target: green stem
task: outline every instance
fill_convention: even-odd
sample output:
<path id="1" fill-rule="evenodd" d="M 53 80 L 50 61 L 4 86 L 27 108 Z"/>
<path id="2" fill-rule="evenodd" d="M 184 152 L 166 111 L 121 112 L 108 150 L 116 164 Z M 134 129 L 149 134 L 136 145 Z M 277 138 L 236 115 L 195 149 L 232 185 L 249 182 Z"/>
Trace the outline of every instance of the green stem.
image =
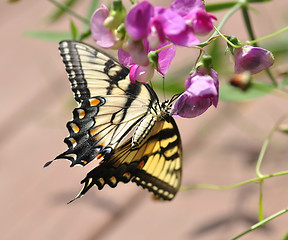
<path id="1" fill-rule="evenodd" d="M 248 11 L 248 7 L 247 4 L 243 4 L 242 7 L 242 13 L 245 23 L 249 36 L 251 40 L 251 41 L 255 39 L 255 36 L 252 26 L 249 15 Z M 257 43 L 253 43 L 253 46 L 256 47 L 257 47 Z"/>
<path id="2" fill-rule="evenodd" d="M 246 44 L 251 45 L 258 42 L 269 39 L 270 38 L 274 37 L 286 31 L 288 31 L 288 26 L 285 27 L 273 33 L 260 38 L 249 41 L 246 41 Z"/>
<path id="3" fill-rule="evenodd" d="M 220 31 L 224 25 L 233 14 L 241 8 L 242 8 L 243 4 L 243 1 L 240 1 L 236 4 L 235 4 L 223 18 L 222 20 L 217 27 L 218 30 Z M 211 38 L 215 37 L 218 33 L 217 31 L 213 31 L 215 32 L 211 35 L 210 39 Z"/>
<path id="4" fill-rule="evenodd" d="M 242 13 L 245 23 L 249 36 L 251 40 L 250 43 L 252 43 L 253 46 L 256 47 L 258 46 L 257 41 L 253 41 L 256 39 L 252 26 L 250 19 L 249 13 L 248 10 L 248 6 L 247 1 L 245 5 L 244 3 L 242 6 Z M 274 85 L 275 87 L 276 85 L 277 88 L 278 84 L 276 80 L 271 73 L 269 69 L 266 69 L 266 72 Z"/>
<path id="5" fill-rule="evenodd" d="M 240 239 L 239 238 L 256 229 L 262 226 L 268 222 L 285 213 L 288 212 L 288 208 L 287 208 L 285 209 L 284 209 L 274 214 L 259 222 L 252 226 L 248 229 L 235 237 L 232 240 Z"/>
<path id="6" fill-rule="evenodd" d="M 257 162 L 256 167 L 256 173 L 258 178 L 261 179 L 263 178 L 263 176 L 260 170 L 260 169 L 263 159 L 265 153 L 268 145 L 274 133 L 278 128 L 281 123 L 287 118 L 288 114 L 288 113 L 286 113 L 280 117 L 270 132 L 268 136 L 264 142 L 261 149 Z"/>
<path id="7" fill-rule="evenodd" d="M 264 219 L 263 210 L 263 180 L 262 178 L 259 182 L 259 200 L 258 215 L 258 220 L 261 221 Z"/>
<path id="8" fill-rule="evenodd" d="M 234 185 L 221 186 L 210 184 L 199 184 L 186 186 L 182 186 L 180 190 L 185 191 L 195 189 L 202 189 L 221 190 L 226 190 L 231 189 L 249 184 L 250 183 L 256 183 L 262 180 L 264 180 L 270 178 L 279 176 L 288 175 L 288 171 L 280 171 L 282 172 L 277 172 L 275 173 L 263 175 L 261 178 L 258 177 L 243 181 L 239 183 L 233 184 Z"/>
<path id="9" fill-rule="evenodd" d="M 58 2 L 54 0 L 48 0 L 52 3 L 59 8 L 73 16 L 81 21 L 86 23 L 89 24 L 90 22 L 89 20 L 83 17 L 75 12 L 70 8 L 65 5 Z"/>
<path id="10" fill-rule="evenodd" d="M 240 1 L 232 7 L 229 11 L 223 18 L 222 20 L 217 27 L 217 30 L 215 30 L 209 39 L 203 42 L 198 45 L 200 47 L 204 47 L 208 45 L 209 43 L 217 38 L 218 31 L 222 31 L 221 30 L 224 25 L 233 14 L 242 7 L 243 3 L 243 1 L 242 0 L 238 0 Z"/>

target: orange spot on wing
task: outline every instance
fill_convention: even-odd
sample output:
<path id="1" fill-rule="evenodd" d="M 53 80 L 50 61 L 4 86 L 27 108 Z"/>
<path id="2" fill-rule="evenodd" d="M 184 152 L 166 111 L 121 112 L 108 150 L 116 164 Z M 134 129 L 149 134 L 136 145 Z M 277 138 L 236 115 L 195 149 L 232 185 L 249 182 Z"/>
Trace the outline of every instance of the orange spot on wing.
<path id="1" fill-rule="evenodd" d="M 77 141 L 73 138 L 69 138 L 69 140 L 73 146 L 76 145 Z"/>
<path id="2" fill-rule="evenodd" d="M 104 157 L 102 154 L 98 154 L 96 157 L 96 159 L 100 159 Z"/>
<path id="3" fill-rule="evenodd" d="M 102 177 L 98 179 L 99 183 L 103 186 L 105 182 L 103 178 Z"/>
<path id="4" fill-rule="evenodd" d="M 83 160 L 80 161 L 85 165 L 87 164 L 87 161 Z"/>
<path id="5" fill-rule="evenodd" d="M 142 169 L 145 163 L 143 160 L 138 164 L 138 168 Z"/>
<path id="6" fill-rule="evenodd" d="M 76 124 L 73 124 L 72 128 L 75 133 L 79 132 L 80 129 L 79 128 Z"/>
<path id="7" fill-rule="evenodd" d="M 80 120 L 81 119 L 85 117 L 85 111 L 81 109 L 79 109 L 78 113 L 79 115 Z"/>
<path id="8" fill-rule="evenodd" d="M 92 99 L 90 101 L 90 106 L 97 106 L 100 102 L 100 100 L 96 98 Z"/>
<path id="9" fill-rule="evenodd" d="M 130 172 L 126 172 L 123 174 L 123 178 L 124 177 L 128 179 L 130 179 L 131 175 L 131 173 Z"/>
<path id="10" fill-rule="evenodd" d="M 116 180 L 115 176 L 114 176 L 110 177 L 109 181 L 110 180 L 112 184 L 116 184 L 117 180 Z"/>
<path id="11" fill-rule="evenodd" d="M 97 133 L 97 129 L 93 128 L 94 129 L 90 129 L 90 135 L 93 136 Z"/>

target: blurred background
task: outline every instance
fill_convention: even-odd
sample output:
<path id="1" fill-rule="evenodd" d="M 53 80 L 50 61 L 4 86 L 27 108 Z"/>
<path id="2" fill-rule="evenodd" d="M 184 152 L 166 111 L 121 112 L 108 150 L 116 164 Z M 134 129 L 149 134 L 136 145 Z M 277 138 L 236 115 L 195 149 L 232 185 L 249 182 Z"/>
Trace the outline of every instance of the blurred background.
<path id="1" fill-rule="evenodd" d="M 58 42 L 46 41 L 31 36 L 31 31 L 57 31 L 64 34 L 70 30 L 70 16 L 65 17 L 54 23 L 49 23 L 49 17 L 57 8 L 49 1 L 41 1 L 31 0 L 12 3 L 0 1 L 0 16 L 1 52 L 0 56 L 1 76 L 0 96 L 2 104 L 0 119 L 0 191 L 0 222 L 1 240 L 30 239 L 44 240 L 57 239 L 66 240 L 125 239 L 179 239 L 216 240 L 231 239 L 257 222 L 259 190 L 258 184 L 249 184 L 232 190 L 222 190 L 196 189 L 188 191 L 180 191 L 172 202 L 158 202 L 152 200 L 151 194 L 132 183 L 120 184 L 114 189 L 107 187 L 100 191 L 95 186 L 82 198 L 70 204 L 66 205 L 81 189 L 80 181 L 85 177 L 87 172 L 95 166 L 69 168 L 68 161 L 57 161 L 47 168 L 43 169 L 44 164 L 67 149 L 63 141 L 67 135 L 66 122 L 72 118 L 72 111 L 75 105 L 69 83 L 58 50 Z M 206 184 L 213 184 L 221 186 L 233 184 L 256 177 L 255 167 L 261 147 L 269 132 L 281 115 L 287 111 L 287 99 L 275 94 L 269 94 L 257 99 L 240 103 L 220 101 L 217 109 L 211 108 L 203 115 L 194 119 L 176 119 L 182 137 L 184 154 L 183 171 L 183 185 Z M 251 15 L 257 38 L 269 34 L 287 25 L 287 0 L 279 0 L 261 4 L 252 4 Z M 287 207 L 288 197 L 287 183 L 288 175 L 265 180 L 263 191 L 264 218 Z M 288 159 L 287 136 L 281 133 L 275 133 L 266 153 L 261 169 L 264 174 L 288 170 Z M 240 239 L 280 239 L 288 230 L 288 214 L 284 214 L 261 228 L 246 235 Z M 180 84 L 184 84 L 189 72 L 181 69 L 191 69 L 198 52 L 179 48 L 171 70 L 171 77 L 177 74 Z M 279 82 L 283 79 L 279 74 L 287 71 L 287 57 L 281 53 L 279 42 L 287 42 L 287 32 L 276 38 L 259 43 L 275 53 L 276 59 L 275 64 L 271 70 Z M 236 13 L 222 30 L 223 33 L 236 35 L 242 41 L 249 40 L 240 13 Z M 215 59 L 214 64 L 222 84 L 227 82 L 233 71 L 233 62 L 227 53 L 224 65 Z M 91 1 L 78 1 L 74 8 L 77 13 L 85 15 Z M 168 7 L 170 2 L 164 1 L 153 1 L 153 5 L 163 5 Z M 214 13 L 220 21 L 227 11 Z M 258 80 L 267 81 L 266 74 L 258 74 Z M 222 44 L 220 51 L 223 59 L 226 44 Z M 84 41 L 94 44 L 90 37 Z M 183 66 L 183 62 L 191 65 Z M 81 25 L 76 19 L 75 24 Z M 211 0 L 207 3 L 217 2 Z"/>

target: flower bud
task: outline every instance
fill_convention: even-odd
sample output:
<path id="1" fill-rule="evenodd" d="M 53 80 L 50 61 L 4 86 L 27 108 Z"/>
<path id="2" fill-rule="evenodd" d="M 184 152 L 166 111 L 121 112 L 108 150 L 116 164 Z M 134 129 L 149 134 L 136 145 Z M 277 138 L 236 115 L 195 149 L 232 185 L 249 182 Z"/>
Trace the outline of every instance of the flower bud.
<path id="1" fill-rule="evenodd" d="M 247 45 L 243 46 L 243 47 L 235 49 L 234 52 L 235 61 L 235 65 L 234 69 L 235 73 L 241 73 L 246 71 L 250 71 L 252 75 L 260 72 L 263 70 L 268 68 L 273 65 L 274 61 L 274 57 L 272 53 L 269 51 L 265 49 L 259 47 L 255 47 Z"/>
<path id="2" fill-rule="evenodd" d="M 117 28 L 120 24 L 124 22 L 126 15 L 126 10 L 122 4 L 122 2 L 120 1 L 113 1 L 113 8 L 110 12 L 109 16 L 105 19 L 104 24 L 105 27 L 112 30 Z"/>

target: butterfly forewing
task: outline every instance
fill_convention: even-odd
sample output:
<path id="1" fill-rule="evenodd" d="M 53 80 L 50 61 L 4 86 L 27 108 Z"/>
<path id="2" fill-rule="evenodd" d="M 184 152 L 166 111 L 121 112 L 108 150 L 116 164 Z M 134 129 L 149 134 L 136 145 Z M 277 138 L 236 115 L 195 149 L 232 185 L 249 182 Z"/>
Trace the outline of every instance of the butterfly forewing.
<path id="1" fill-rule="evenodd" d="M 133 84 L 128 77 L 129 70 L 121 65 L 115 60 L 86 44 L 73 41 L 61 41 L 59 48 L 74 94 L 75 100 L 79 102 L 79 106 L 73 111 L 73 120 L 67 123 L 67 127 L 69 131 L 69 136 L 64 140 L 69 149 L 65 152 L 56 157 L 56 159 L 63 158 L 70 160 L 72 166 L 79 164 L 83 166 L 96 158 L 102 158 L 104 148 L 106 153 L 110 153 L 133 128 L 134 126 L 138 124 L 147 113 L 152 102 L 157 100 L 150 88 L 139 83 Z"/>

